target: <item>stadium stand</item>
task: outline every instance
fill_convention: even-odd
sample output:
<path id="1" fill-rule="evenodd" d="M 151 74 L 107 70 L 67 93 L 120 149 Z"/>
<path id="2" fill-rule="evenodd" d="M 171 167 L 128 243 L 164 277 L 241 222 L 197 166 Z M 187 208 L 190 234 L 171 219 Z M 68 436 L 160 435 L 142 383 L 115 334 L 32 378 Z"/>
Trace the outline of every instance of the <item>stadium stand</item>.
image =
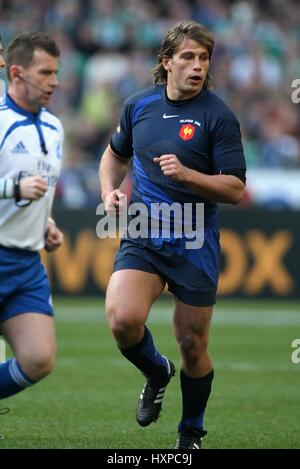
<path id="1" fill-rule="evenodd" d="M 121 104 L 128 95 L 151 84 L 149 71 L 153 66 L 161 39 L 171 24 L 180 19 L 193 19 L 201 22 L 215 33 L 218 45 L 213 58 L 212 69 L 215 91 L 228 102 L 241 121 L 244 145 L 249 171 L 248 195 L 244 203 L 276 205 L 300 208 L 300 193 L 290 193 L 289 174 L 300 169 L 300 108 L 291 99 L 293 80 L 300 76 L 300 3 L 295 0 L 267 0 L 263 4 L 259 1 L 199 0 L 163 0 L 158 3 L 150 0 L 27 0 L 1 0 L 0 5 L 1 31 L 4 43 L 21 30 L 37 29 L 49 32 L 59 44 L 62 51 L 62 64 L 60 70 L 60 88 L 52 102 L 52 110 L 62 118 L 66 131 L 67 139 L 65 164 L 56 197 L 64 207 L 75 209 L 95 206 L 99 199 L 99 192 L 97 170 L 99 157 L 106 145 L 117 121 Z M 251 185 L 262 168 L 266 187 L 266 197 L 256 196 L 257 184 Z M 269 181 L 272 188 L 276 184 L 278 173 L 284 168 L 278 190 L 284 185 L 281 199 L 267 195 Z"/>

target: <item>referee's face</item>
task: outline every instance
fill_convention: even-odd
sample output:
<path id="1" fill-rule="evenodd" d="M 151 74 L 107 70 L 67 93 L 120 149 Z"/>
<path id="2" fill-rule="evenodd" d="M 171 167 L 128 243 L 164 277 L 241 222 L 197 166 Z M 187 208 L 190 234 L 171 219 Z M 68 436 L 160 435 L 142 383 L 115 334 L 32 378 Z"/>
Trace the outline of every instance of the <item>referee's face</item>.
<path id="1" fill-rule="evenodd" d="M 34 49 L 33 58 L 31 64 L 26 68 L 20 68 L 17 77 L 18 94 L 20 101 L 22 107 L 32 112 L 37 112 L 42 106 L 47 106 L 52 96 L 55 89 L 58 85 L 57 73 L 58 71 L 58 58 L 51 55 L 41 49 Z M 11 86 L 16 86 L 16 83 Z"/>
<path id="2" fill-rule="evenodd" d="M 179 100 L 191 98 L 200 92 L 208 72 L 209 64 L 209 54 L 206 47 L 191 39 L 186 38 L 177 49 L 171 58 L 164 57 L 162 63 L 168 74 L 167 85 L 167 94 L 170 99 Z"/>

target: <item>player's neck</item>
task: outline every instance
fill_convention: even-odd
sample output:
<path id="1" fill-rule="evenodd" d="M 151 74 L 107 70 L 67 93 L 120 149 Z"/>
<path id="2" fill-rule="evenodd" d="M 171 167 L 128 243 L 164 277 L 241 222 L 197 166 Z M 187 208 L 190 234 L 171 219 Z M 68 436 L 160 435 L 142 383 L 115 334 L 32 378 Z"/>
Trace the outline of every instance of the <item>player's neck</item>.
<path id="1" fill-rule="evenodd" d="M 194 92 L 190 93 L 182 92 L 179 90 L 173 90 L 168 88 L 168 84 L 166 87 L 166 98 L 170 101 L 183 101 L 191 99 L 197 96 L 201 91 L 202 90 L 197 90 L 197 92 Z"/>
<path id="2" fill-rule="evenodd" d="M 36 114 L 40 111 L 40 108 L 29 103 L 20 96 L 18 92 L 11 87 L 9 87 L 8 92 L 9 95 L 13 102 L 24 111 Z"/>
<path id="3" fill-rule="evenodd" d="M 188 91 L 183 91 L 173 87 L 172 85 L 168 83 L 166 87 L 166 95 L 169 100 L 174 101 L 182 101 L 190 99 L 196 96 L 201 92 L 202 88 L 195 91 L 187 92 Z"/>

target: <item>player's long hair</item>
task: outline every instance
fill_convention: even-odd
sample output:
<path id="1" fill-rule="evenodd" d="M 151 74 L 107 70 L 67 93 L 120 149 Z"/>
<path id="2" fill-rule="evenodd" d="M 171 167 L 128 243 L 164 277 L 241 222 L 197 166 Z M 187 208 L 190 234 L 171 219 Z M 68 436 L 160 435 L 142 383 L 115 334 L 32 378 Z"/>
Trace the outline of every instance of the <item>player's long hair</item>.
<path id="1" fill-rule="evenodd" d="M 210 60 L 211 58 L 214 46 L 214 39 L 212 33 L 206 29 L 203 25 L 193 21 L 184 21 L 176 24 L 168 31 L 163 41 L 158 54 L 158 62 L 153 70 L 154 82 L 165 84 L 167 83 L 167 72 L 162 64 L 162 59 L 165 57 L 171 58 L 185 38 L 194 40 L 203 46 L 207 48 Z M 212 88 L 211 78 L 208 72 L 203 85 L 203 89 L 208 89 Z"/>

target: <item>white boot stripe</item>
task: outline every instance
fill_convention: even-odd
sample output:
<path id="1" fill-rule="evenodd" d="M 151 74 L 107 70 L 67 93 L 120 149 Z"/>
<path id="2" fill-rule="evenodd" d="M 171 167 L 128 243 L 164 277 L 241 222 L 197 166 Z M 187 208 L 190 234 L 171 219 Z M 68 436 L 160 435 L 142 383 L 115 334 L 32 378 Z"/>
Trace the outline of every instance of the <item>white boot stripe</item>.
<path id="1" fill-rule="evenodd" d="M 166 361 L 168 371 L 168 375 L 172 374 L 171 373 L 171 370 L 169 361 L 168 361 L 167 357 L 163 356 L 163 357 Z"/>

